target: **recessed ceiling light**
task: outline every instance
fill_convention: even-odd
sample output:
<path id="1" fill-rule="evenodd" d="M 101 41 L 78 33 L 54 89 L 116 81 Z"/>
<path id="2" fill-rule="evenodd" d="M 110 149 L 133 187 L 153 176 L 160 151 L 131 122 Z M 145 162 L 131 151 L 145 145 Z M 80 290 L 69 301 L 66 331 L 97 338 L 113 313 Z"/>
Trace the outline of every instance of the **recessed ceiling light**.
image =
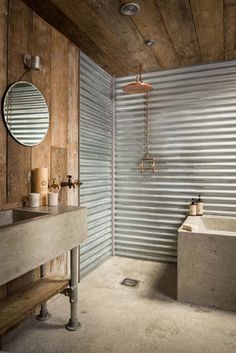
<path id="1" fill-rule="evenodd" d="M 121 14 L 128 16 L 132 16 L 137 14 L 140 10 L 140 6 L 138 4 L 134 3 L 127 3 L 123 5 L 122 5 L 120 9 Z"/>
<path id="2" fill-rule="evenodd" d="M 145 41 L 145 45 L 149 47 L 152 47 L 156 42 L 156 41 L 152 39 L 148 39 Z"/>

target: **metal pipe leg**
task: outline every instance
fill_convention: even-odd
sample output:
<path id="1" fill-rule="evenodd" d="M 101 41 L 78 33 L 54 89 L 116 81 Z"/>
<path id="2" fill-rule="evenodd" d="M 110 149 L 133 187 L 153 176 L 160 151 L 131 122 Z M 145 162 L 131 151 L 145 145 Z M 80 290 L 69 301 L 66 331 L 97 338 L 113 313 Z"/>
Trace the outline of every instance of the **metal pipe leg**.
<path id="1" fill-rule="evenodd" d="M 70 315 L 71 315 L 68 323 L 66 326 L 67 329 L 71 331 L 75 331 L 79 329 L 81 326 L 80 322 L 78 320 L 77 312 L 78 292 L 78 247 L 74 247 L 70 252 L 71 260 L 70 258 L 71 264 L 71 275 L 69 292 L 70 302 Z"/>
<path id="2" fill-rule="evenodd" d="M 41 307 L 39 315 L 36 316 L 36 319 L 40 321 L 45 321 L 49 319 L 50 317 L 50 315 L 47 308 L 47 302 L 45 302 L 41 304 Z M 46 266 L 45 264 L 40 266 L 40 277 L 42 278 L 46 276 Z"/>

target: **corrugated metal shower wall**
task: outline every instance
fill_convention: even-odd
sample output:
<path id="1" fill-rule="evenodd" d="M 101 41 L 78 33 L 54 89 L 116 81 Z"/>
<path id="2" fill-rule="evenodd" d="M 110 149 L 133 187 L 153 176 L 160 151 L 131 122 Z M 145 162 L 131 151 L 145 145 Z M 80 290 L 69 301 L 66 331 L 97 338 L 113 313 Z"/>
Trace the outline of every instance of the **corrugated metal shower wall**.
<path id="1" fill-rule="evenodd" d="M 88 241 L 81 248 L 81 263 L 80 268 L 82 277 L 99 264 L 112 253 L 112 77 L 105 72 L 85 55 L 81 53 L 80 64 L 80 178 L 83 184 L 80 190 L 80 203 L 88 208 Z"/>
<path id="2" fill-rule="evenodd" d="M 192 198 L 200 193 L 203 197 L 205 205 L 205 213 L 223 215 L 236 216 L 236 62 L 232 61 L 153 73 L 143 75 L 144 81 L 153 83 L 154 89 L 150 96 L 150 152 L 156 157 L 158 165 L 158 172 L 154 175 L 147 173 L 141 175 L 137 167 L 139 159 L 143 156 L 144 134 L 144 97 L 140 95 L 128 95 L 123 93 L 121 87 L 125 84 L 133 80 L 133 77 L 119 78 L 116 81 L 116 196 L 115 202 L 116 210 L 115 253 L 120 255 L 143 259 L 176 262 L 176 242 L 177 230 L 186 215 L 186 206 Z"/>

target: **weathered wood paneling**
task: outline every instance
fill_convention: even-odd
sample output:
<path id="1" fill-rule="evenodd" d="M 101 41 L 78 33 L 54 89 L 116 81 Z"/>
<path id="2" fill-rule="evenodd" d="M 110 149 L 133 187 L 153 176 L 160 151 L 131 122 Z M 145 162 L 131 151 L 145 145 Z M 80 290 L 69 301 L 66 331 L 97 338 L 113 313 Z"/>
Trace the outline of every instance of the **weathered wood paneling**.
<path id="1" fill-rule="evenodd" d="M 224 28 L 223 24 L 224 18 L 223 11 L 223 0 L 190 0 L 190 3 L 194 20 L 196 31 L 198 38 L 203 63 L 208 63 L 214 61 L 219 61 L 224 60 Z"/>
<path id="2" fill-rule="evenodd" d="M 0 0 L 0 96 L 2 101 L 3 94 L 6 88 L 7 80 L 7 18 L 8 4 L 7 0 Z M 6 163 L 6 130 L 2 119 L 1 112 L 0 110 L 0 165 L 5 165 Z M 2 191 L 3 186 L 5 190 L 5 182 L 2 187 L 2 185 L 0 185 L 0 190 Z"/>
<path id="3" fill-rule="evenodd" d="M 9 3 L 9 24 L 8 47 L 8 84 L 18 81 L 24 72 L 22 61 L 22 54 L 30 52 L 32 25 L 32 11 L 22 2 L 18 0 L 11 0 Z M 7 197 L 8 203 L 20 203 L 23 196 L 27 195 L 30 190 L 30 184 L 28 180 L 28 175 L 31 169 L 31 152 L 30 148 L 23 146 L 18 143 L 8 134 L 7 168 L 8 178 L 8 184 Z"/>
<path id="4" fill-rule="evenodd" d="M 236 1 L 234 0 L 224 0 L 224 22 L 225 26 L 224 30 L 225 42 L 225 59 L 235 59 L 236 57 Z"/>
<path id="5" fill-rule="evenodd" d="M 50 113 L 51 91 L 51 54 L 49 49 L 51 45 L 51 26 L 47 23 L 35 13 L 33 13 L 33 20 L 32 43 L 32 54 L 41 56 L 42 62 L 41 71 L 34 71 L 32 74 L 32 78 L 34 83 L 37 87 L 43 94 L 48 106 Z M 51 130 L 49 126 L 49 130 L 47 134 L 44 139 L 39 145 L 32 148 L 32 169 L 39 167 L 49 167 L 49 176 L 50 174 L 50 160 Z"/>
<path id="6" fill-rule="evenodd" d="M 174 0 L 156 0 L 156 4 L 157 4 L 159 8 L 169 34 L 172 41 L 179 56 L 181 65 L 189 65 L 199 63 L 201 63 L 201 57 L 197 38 L 193 21 L 192 16 L 190 5 L 188 0 L 182 0 L 178 1 Z"/>
<path id="7" fill-rule="evenodd" d="M 68 89 L 68 80 L 67 82 L 68 74 L 68 40 L 64 37 L 56 30 L 52 28 L 51 45 L 52 50 L 51 55 L 51 141 L 53 146 L 62 147 L 66 148 L 67 144 L 68 104 L 68 97 L 67 93 Z"/>
<path id="8" fill-rule="evenodd" d="M 52 178 L 55 178 L 59 181 L 66 181 L 67 179 L 67 149 L 53 146 L 51 149 L 51 172 Z M 68 188 L 65 187 L 61 188 L 59 194 L 59 198 L 60 204 L 65 205 L 67 204 L 67 189 Z"/>
<path id="9" fill-rule="evenodd" d="M 79 133 L 78 126 L 79 114 L 78 107 L 79 87 L 78 83 L 79 67 L 79 57 L 78 48 L 71 44 L 69 45 L 68 62 L 68 115 L 70 118 L 68 121 L 68 137 L 67 160 L 67 166 L 68 174 L 72 174 L 73 180 L 78 179 L 78 147 Z M 74 189 L 72 190 L 68 190 L 68 197 L 67 201 L 68 205 L 78 205 L 78 189 Z"/>
<path id="10" fill-rule="evenodd" d="M 159 64 L 153 52 L 150 48 L 145 45 L 142 32 L 137 29 L 135 22 L 136 16 L 132 18 L 129 16 L 124 16 L 118 11 L 114 11 L 114 8 L 118 9 L 121 5 L 120 0 L 106 1 L 108 0 L 87 0 L 86 4 L 85 4 L 87 11 L 91 12 L 96 11 L 96 13 L 107 28 L 110 28 L 112 34 L 119 38 L 122 43 L 126 44 L 126 48 L 128 47 L 131 54 L 136 63 L 138 69 L 139 64 L 143 62 L 143 69 L 146 71 L 158 70 Z M 81 8 L 83 1 L 76 1 L 76 7 L 75 11 L 79 12 Z M 121 62 L 125 64 L 128 59 L 126 54 Z M 139 18 L 143 17 L 143 12 L 138 15 Z M 110 47 L 111 54 L 115 52 Z M 121 54 L 119 49 L 117 54 Z M 66 1 L 63 2 L 66 4 Z M 142 11 L 142 5 L 141 8 Z"/>
<path id="11" fill-rule="evenodd" d="M 139 0 L 140 8 L 141 8 L 140 13 L 133 17 L 132 19 L 144 39 L 152 39 L 156 40 L 156 44 L 149 49 L 153 53 L 162 69 L 169 68 L 175 68 L 180 66 L 180 61 L 178 55 L 172 42 L 171 41 L 157 4 L 152 0 Z M 126 0 L 122 0 L 122 3 L 128 2 Z"/>
<path id="12" fill-rule="evenodd" d="M 52 105 L 51 122 L 48 134 L 40 145 L 32 148 L 21 146 L 8 134 L 4 124 L 0 121 L 0 208 L 21 205 L 22 196 L 27 195 L 32 185 L 28 180 L 28 172 L 38 167 L 48 167 L 50 178 L 56 177 L 59 182 L 65 180 L 70 168 L 74 167 L 73 172 L 77 176 L 78 158 L 78 48 L 73 45 L 61 34 L 54 29 L 22 2 L 18 0 L 0 0 L 0 92 L 2 96 L 8 84 L 18 80 L 24 72 L 22 57 L 27 52 L 40 56 L 42 67 L 40 71 L 32 73 L 32 81 L 42 92 L 46 99 L 50 112 Z M 0 298 L 12 293 L 19 289 L 27 286 L 40 277 L 39 269 L 35 270 L 22 276 L 4 286 L 0 287 Z M 48 272 L 65 274 L 66 263 L 64 254 L 47 265 Z M 67 204 L 68 188 L 63 188 L 61 200 L 62 204 Z M 24 80 L 30 79 L 25 75 Z M 9 14 L 6 13 L 9 6 Z"/>

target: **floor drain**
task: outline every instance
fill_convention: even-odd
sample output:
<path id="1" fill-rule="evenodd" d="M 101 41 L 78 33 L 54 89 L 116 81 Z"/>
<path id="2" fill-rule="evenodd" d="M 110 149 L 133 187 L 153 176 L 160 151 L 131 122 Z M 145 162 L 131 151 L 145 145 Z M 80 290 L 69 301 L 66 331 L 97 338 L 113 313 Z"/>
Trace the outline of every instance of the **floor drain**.
<path id="1" fill-rule="evenodd" d="M 130 287 L 135 287 L 138 283 L 140 281 L 133 279 L 129 278 L 125 278 L 121 283 L 123 285 Z"/>

